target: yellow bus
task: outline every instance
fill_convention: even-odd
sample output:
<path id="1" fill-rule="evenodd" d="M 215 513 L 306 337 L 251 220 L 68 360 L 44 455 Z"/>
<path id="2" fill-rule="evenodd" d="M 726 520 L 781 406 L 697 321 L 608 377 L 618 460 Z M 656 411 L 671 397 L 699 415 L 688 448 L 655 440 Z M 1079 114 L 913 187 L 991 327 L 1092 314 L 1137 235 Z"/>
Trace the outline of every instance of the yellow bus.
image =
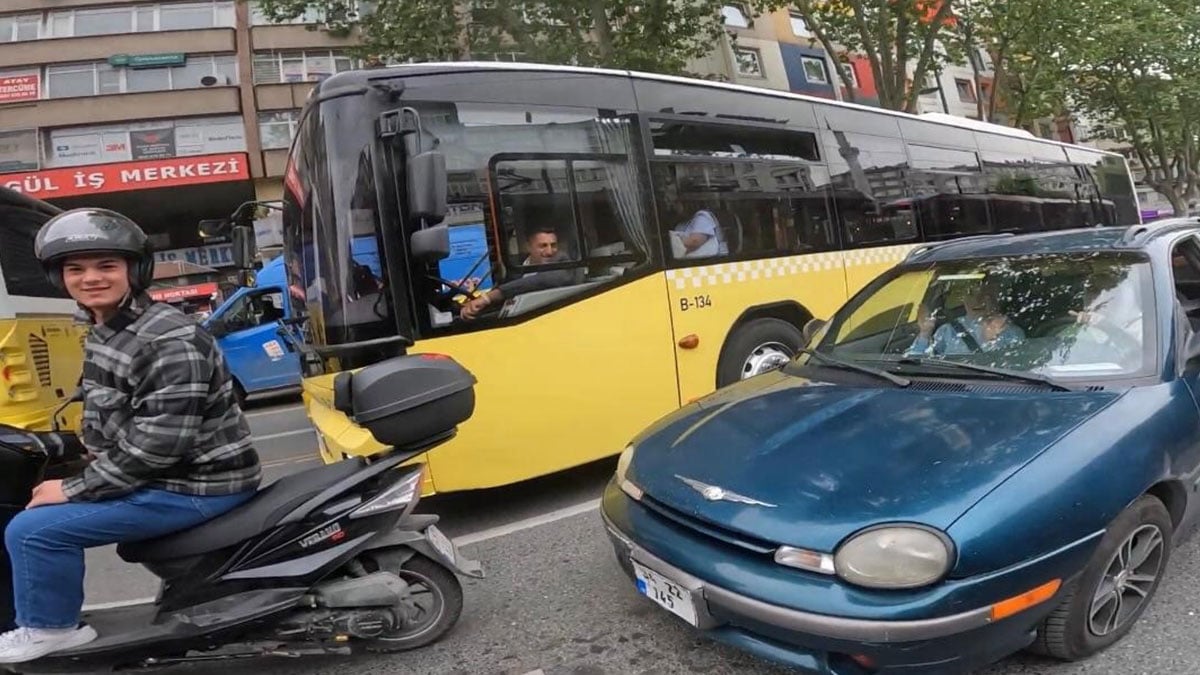
<path id="1" fill-rule="evenodd" d="M 34 238 L 41 225 L 59 211 L 55 206 L 0 186 L 0 423 L 36 430 L 51 429 L 55 412 L 75 391 L 82 368 L 85 328 L 74 323 L 75 303 L 47 281 L 34 255 Z M 63 412 L 59 420 L 62 429 L 77 429 L 81 408 L 75 404 Z"/>
<path id="2" fill-rule="evenodd" d="M 304 376 L 305 403 L 327 463 L 381 448 L 331 404 L 333 375 L 408 351 L 449 353 L 478 376 L 478 410 L 454 440 L 428 454 L 428 493 L 505 485 L 617 454 L 636 432 L 662 415 L 714 389 L 778 366 L 800 350 L 807 321 L 830 316 L 847 298 L 922 242 L 998 232 L 1138 222 L 1140 214 L 1129 169 L 1121 156 L 1039 139 L 1025 132 L 963 120 L 915 116 L 791 94 L 659 75 L 542 65 L 453 63 L 415 65 L 341 73 L 321 82 L 306 103 L 286 168 L 283 223 L 290 288 L 302 304 L 309 347 Z M 477 293 L 489 293 L 495 302 L 480 308 Z"/>

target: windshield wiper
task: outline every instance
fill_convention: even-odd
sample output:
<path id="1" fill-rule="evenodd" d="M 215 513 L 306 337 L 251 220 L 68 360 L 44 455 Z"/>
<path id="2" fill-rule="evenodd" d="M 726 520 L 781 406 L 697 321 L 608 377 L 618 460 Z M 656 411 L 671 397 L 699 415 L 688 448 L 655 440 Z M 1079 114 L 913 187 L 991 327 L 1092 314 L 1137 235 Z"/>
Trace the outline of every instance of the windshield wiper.
<path id="1" fill-rule="evenodd" d="M 811 356 L 829 365 L 868 374 L 888 381 L 897 386 L 903 388 L 907 387 L 912 383 L 909 379 L 893 374 L 881 369 L 841 360 L 823 353 L 810 349 L 800 349 L 799 353 Z"/>
<path id="2" fill-rule="evenodd" d="M 1071 391 L 1071 389 L 1047 376 L 1038 374 L 997 367 L 974 364 L 950 360 L 936 359 L 925 359 L 914 357 L 905 357 L 895 362 L 902 365 L 924 366 L 929 365 L 989 374 L 1001 378 L 1038 384 L 1049 387 L 1057 391 Z"/>

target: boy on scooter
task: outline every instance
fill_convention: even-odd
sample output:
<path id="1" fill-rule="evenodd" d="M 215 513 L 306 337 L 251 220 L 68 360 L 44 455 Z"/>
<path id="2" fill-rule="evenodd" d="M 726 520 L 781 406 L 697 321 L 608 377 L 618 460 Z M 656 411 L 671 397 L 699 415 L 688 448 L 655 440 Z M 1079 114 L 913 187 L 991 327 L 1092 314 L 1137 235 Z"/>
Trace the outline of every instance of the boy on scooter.
<path id="1" fill-rule="evenodd" d="M 84 397 L 81 440 L 93 458 L 79 476 L 40 483 L 27 507 L 6 526 L 5 542 L 11 562 L 17 628 L 0 636 L 0 663 L 21 663 L 88 643 L 97 637 L 94 629 L 79 622 L 83 602 L 84 548 L 151 538 L 194 527 L 240 505 L 254 495 L 261 477 L 258 455 L 252 446 L 248 424 L 235 399 L 228 368 L 212 337 L 186 315 L 167 304 L 153 302 L 145 292 L 152 279 L 154 260 L 147 236 L 136 223 L 115 212 L 99 209 L 78 209 L 59 214 L 47 222 L 36 236 L 35 252 L 51 282 L 68 293 L 80 306 L 80 318 L 90 324 L 81 388 Z"/>

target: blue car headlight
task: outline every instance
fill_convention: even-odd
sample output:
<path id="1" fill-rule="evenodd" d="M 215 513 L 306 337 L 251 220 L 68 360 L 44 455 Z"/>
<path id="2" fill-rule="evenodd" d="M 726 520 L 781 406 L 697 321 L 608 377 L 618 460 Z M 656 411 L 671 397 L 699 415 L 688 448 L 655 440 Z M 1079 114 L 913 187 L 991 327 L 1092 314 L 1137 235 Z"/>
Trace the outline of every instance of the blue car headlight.
<path id="1" fill-rule="evenodd" d="M 631 498 L 637 501 L 641 500 L 645 492 L 631 481 L 627 476 L 628 470 L 633 458 L 634 451 L 634 447 L 631 443 L 620 455 L 615 475 L 615 478 L 621 490 Z"/>
<path id="2" fill-rule="evenodd" d="M 901 524 L 878 526 L 861 531 L 848 539 L 835 551 L 834 564 L 836 574 L 846 582 L 863 587 L 886 589 L 907 589 L 930 585 L 942 579 L 949 570 L 953 561 L 953 544 L 943 533 L 924 526 Z"/>

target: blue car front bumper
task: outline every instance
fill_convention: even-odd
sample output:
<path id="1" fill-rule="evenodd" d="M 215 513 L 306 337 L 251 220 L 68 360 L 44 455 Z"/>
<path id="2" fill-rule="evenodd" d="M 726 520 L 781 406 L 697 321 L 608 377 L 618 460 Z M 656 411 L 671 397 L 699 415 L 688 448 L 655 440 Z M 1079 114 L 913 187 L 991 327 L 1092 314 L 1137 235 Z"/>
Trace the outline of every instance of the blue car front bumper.
<path id="1" fill-rule="evenodd" d="M 659 574 L 683 589 L 695 611 L 695 625 L 709 636 L 772 661 L 822 675 L 927 674 L 962 672 L 987 665 L 1031 644 L 1038 624 L 1060 599 L 1056 597 L 1009 618 L 992 621 L 990 603 L 945 615 L 932 608 L 928 618 L 885 619 L 836 616 L 772 602 L 733 590 L 713 579 L 715 570 L 735 565 L 742 586 L 747 575 L 754 574 L 731 553 L 723 557 L 720 544 L 664 521 L 610 484 L 603 501 L 602 516 L 620 565 L 636 583 L 634 564 Z M 1015 568 L 1007 573 L 1025 576 L 1026 585 L 1047 567 L 1080 570 L 1095 542 L 1091 538 L 1056 554 L 1056 561 L 1039 560 L 1035 569 Z M 688 562 L 700 557 L 713 562 L 704 570 L 687 571 Z M 673 555 L 683 549 L 690 549 L 688 555 Z"/>

